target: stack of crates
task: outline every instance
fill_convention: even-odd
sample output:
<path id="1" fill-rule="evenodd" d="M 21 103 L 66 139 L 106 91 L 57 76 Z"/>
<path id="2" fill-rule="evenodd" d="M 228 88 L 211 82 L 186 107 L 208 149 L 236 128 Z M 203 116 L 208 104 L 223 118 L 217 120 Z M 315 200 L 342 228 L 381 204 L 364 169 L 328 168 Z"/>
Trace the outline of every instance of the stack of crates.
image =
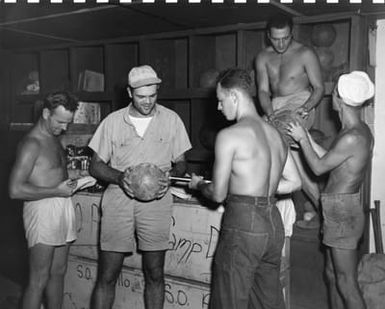
<path id="1" fill-rule="evenodd" d="M 222 213 L 201 206 L 196 202 L 186 202 L 180 200 L 174 203 L 169 248 L 166 254 L 165 267 L 166 294 L 164 309 L 179 308 L 208 308 L 210 293 L 211 266 L 218 238 Z M 97 258 L 100 215 L 99 206 L 102 194 L 78 193 L 73 198 L 77 219 L 78 239 L 71 247 L 65 284 L 64 309 L 90 308 L 90 300 L 97 274 Z M 143 297 L 144 281 L 141 269 L 141 254 L 135 253 L 125 258 L 122 271 L 117 282 L 114 309 L 123 308 L 144 309 Z M 287 308 L 289 303 L 289 243 L 287 239 L 284 251 L 285 256 L 282 263 L 281 276 Z"/>

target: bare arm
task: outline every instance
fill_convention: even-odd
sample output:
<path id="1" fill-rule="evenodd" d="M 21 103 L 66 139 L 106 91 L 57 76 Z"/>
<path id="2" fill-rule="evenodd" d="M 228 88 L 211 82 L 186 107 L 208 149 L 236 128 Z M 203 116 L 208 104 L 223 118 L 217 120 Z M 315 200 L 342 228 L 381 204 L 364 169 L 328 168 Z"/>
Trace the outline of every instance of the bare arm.
<path id="1" fill-rule="evenodd" d="M 12 199 L 31 200 L 37 200 L 52 197 L 68 197 L 72 195 L 76 185 L 76 182 L 74 182 L 69 179 L 64 181 L 53 187 L 43 187 L 35 185 L 29 181 L 31 175 L 38 158 L 40 150 L 40 146 L 38 142 L 31 138 L 27 138 L 19 147 L 16 156 L 16 160 L 10 175 L 9 186 L 9 194 Z"/>
<path id="2" fill-rule="evenodd" d="M 185 159 L 185 154 L 181 154 L 175 161 L 172 168 L 169 172 L 166 173 L 166 175 L 165 179 L 160 179 L 159 183 L 161 187 L 160 191 L 158 193 L 157 198 L 159 198 L 163 197 L 166 193 L 170 185 L 169 176 L 177 177 L 181 177 L 185 175 L 187 167 L 187 165 Z"/>
<path id="3" fill-rule="evenodd" d="M 185 154 L 182 154 L 176 159 L 170 172 L 170 176 L 181 177 L 185 175 L 187 168 L 187 166 L 185 158 Z"/>
<path id="4" fill-rule="evenodd" d="M 273 109 L 271 99 L 269 84 L 269 78 L 266 66 L 266 61 L 263 52 L 256 57 L 255 63 L 255 69 L 257 80 L 258 98 L 264 113 L 268 116 L 273 113 Z"/>
<path id="5" fill-rule="evenodd" d="M 285 165 L 283 171 L 282 176 L 278 185 L 277 192 L 279 194 L 287 194 L 296 191 L 300 189 L 302 185 L 302 182 L 295 162 L 289 150 L 287 157 Z"/>
<path id="6" fill-rule="evenodd" d="M 227 130 L 222 130 L 218 135 L 216 139 L 215 148 L 215 160 L 213 170 L 213 179 L 211 183 L 207 183 L 201 179 L 203 178 L 193 175 L 192 180 L 189 185 L 190 188 L 195 189 L 199 189 L 204 196 L 218 203 L 224 202 L 228 192 L 228 186 L 232 168 L 232 162 L 235 150 L 234 144 L 234 140 L 231 140 L 231 133 Z"/>
<path id="7" fill-rule="evenodd" d="M 313 89 L 312 94 L 304 104 L 304 107 L 309 111 L 316 107 L 320 102 L 323 97 L 324 93 L 324 84 L 322 78 L 321 70 L 319 60 L 316 54 L 310 48 L 304 53 L 305 68 L 308 78 Z"/>
<path id="8" fill-rule="evenodd" d="M 308 131 L 307 134 L 309 141 L 312 147 L 319 157 L 323 157 L 327 152 L 323 147 L 316 143 L 309 133 Z"/>
<path id="9" fill-rule="evenodd" d="M 304 128 L 297 123 L 291 123 L 290 125 L 289 134 L 299 143 L 304 154 L 305 158 L 311 169 L 316 175 L 320 175 L 330 171 L 337 167 L 352 156 L 354 152 L 354 147 L 357 142 L 356 138 L 352 135 L 346 135 L 339 138 L 332 148 L 321 157 L 318 155 L 312 146 L 308 136 Z"/>
<path id="10" fill-rule="evenodd" d="M 90 175 L 98 179 L 100 179 L 106 182 L 122 186 L 125 174 L 125 173 L 115 169 L 111 167 L 99 157 L 97 153 L 94 152 L 94 153 L 91 160 L 90 167 Z"/>

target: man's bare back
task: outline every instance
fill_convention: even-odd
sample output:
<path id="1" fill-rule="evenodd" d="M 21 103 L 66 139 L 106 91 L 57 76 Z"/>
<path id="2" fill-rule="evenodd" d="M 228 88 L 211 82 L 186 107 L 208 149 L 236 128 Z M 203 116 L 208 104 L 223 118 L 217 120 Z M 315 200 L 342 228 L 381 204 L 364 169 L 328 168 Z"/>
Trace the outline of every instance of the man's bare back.
<path id="1" fill-rule="evenodd" d="M 229 189 L 229 193 L 234 194 L 254 196 L 270 196 L 275 193 L 282 173 L 287 154 L 287 150 L 277 130 L 267 123 L 253 117 L 245 117 L 232 126 L 226 129 L 223 133 L 224 142 L 233 147 L 233 156 Z"/>
<path id="2" fill-rule="evenodd" d="M 222 202 L 228 194 L 232 194 L 265 197 L 271 196 L 278 192 L 286 194 L 302 186 L 294 162 L 278 130 L 258 115 L 251 93 L 251 80 L 249 75 L 245 70 L 237 69 L 230 70 L 222 72 L 225 83 L 223 87 L 221 83 L 217 84 L 218 109 L 224 115 L 227 120 L 236 120 L 235 124 L 220 131 L 216 137 L 215 148 L 215 157 L 212 183 L 203 186 L 203 180 L 193 174 L 192 180 L 189 186 L 194 189 L 201 185 L 201 190 L 204 195 L 217 202 Z"/>
<path id="3" fill-rule="evenodd" d="M 258 115 L 252 96 L 252 82 L 248 72 L 241 69 L 229 69 L 219 74 L 216 90 L 219 110 L 227 120 L 237 120 L 235 124 L 219 132 L 215 144 L 215 156 L 212 182 L 208 183 L 199 176 L 193 175 L 188 187 L 199 190 L 206 197 L 218 203 L 225 202 L 225 211 L 223 215 L 220 235 L 213 264 L 213 290 L 210 300 L 212 308 L 229 309 L 255 307 L 284 308 L 282 289 L 279 282 L 280 260 L 284 239 L 284 228 L 274 197 L 276 193 L 289 193 L 300 188 L 301 182 L 297 172 L 293 173 L 294 162 L 279 132 Z"/>

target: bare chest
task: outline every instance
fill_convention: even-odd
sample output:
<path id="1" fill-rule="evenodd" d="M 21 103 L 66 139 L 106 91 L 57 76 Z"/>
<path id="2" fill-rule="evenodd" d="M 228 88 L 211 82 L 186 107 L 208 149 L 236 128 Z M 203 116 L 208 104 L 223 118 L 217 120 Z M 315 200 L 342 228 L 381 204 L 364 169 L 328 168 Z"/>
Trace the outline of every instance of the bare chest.
<path id="1" fill-rule="evenodd" d="M 267 68 L 270 79 L 281 82 L 292 79 L 293 80 L 297 79 L 302 77 L 305 72 L 305 69 L 299 54 L 297 57 L 281 55 L 275 55 L 270 57 L 269 61 L 267 63 Z"/>
<path id="2" fill-rule="evenodd" d="M 52 140 L 48 140 L 42 143 L 41 144 L 39 156 L 37 162 L 37 166 L 43 169 L 64 169 L 66 166 L 66 159 L 65 152 L 60 143 L 57 140 L 53 139 Z"/>

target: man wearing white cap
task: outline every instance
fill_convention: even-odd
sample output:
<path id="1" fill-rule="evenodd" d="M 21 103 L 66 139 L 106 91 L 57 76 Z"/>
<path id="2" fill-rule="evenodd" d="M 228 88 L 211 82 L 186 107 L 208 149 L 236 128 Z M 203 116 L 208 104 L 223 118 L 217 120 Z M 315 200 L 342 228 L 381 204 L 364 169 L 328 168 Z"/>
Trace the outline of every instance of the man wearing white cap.
<path id="1" fill-rule="evenodd" d="M 127 181 L 128 168 L 144 163 L 151 163 L 173 176 L 183 176 L 186 169 L 184 153 L 192 147 L 182 120 L 175 112 L 157 103 L 157 94 L 161 80 L 150 66 L 145 65 L 132 68 L 128 75 L 128 93 L 132 101 L 128 106 L 110 114 L 100 124 L 89 144 L 94 153 L 90 167 L 90 173 L 97 178 L 101 179 L 109 184 L 104 193 L 101 206 L 102 209 L 98 277 L 91 303 L 92 309 L 107 309 L 113 306 L 116 282 L 121 270 L 125 254 L 135 250 L 135 236 L 137 240 L 137 247 L 142 253 L 142 261 L 145 284 L 144 294 L 145 308 L 163 309 L 164 297 L 164 267 L 165 253 L 168 248 L 172 209 L 172 197 L 165 180 L 155 200 L 144 202 L 136 199 L 132 189 Z"/>
<path id="2" fill-rule="evenodd" d="M 321 202 L 323 210 L 323 242 L 327 247 L 326 272 L 329 283 L 329 290 L 332 308 L 362 309 L 366 307 L 357 282 L 357 245 L 363 233 L 364 227 L 364 213 L 359 191 L 371 159 L 374 141 L 369 128 L 360 118 L 360 111 L 363 103 L 374 96 L 374 86 L 367 74 L 360 71 L 354 71 L 340 77 L 333 93 L 333 109 L 338 112 L 342 127 L 336 138 L 327 152 L 313 141 L 307 131 L 297 123 L 289 123 L 288 132 L 295 139 L 302 149 L 306 159 L 314 173 L 318 175 L 330 172 L 328 182 L 321 196 Z"/>

